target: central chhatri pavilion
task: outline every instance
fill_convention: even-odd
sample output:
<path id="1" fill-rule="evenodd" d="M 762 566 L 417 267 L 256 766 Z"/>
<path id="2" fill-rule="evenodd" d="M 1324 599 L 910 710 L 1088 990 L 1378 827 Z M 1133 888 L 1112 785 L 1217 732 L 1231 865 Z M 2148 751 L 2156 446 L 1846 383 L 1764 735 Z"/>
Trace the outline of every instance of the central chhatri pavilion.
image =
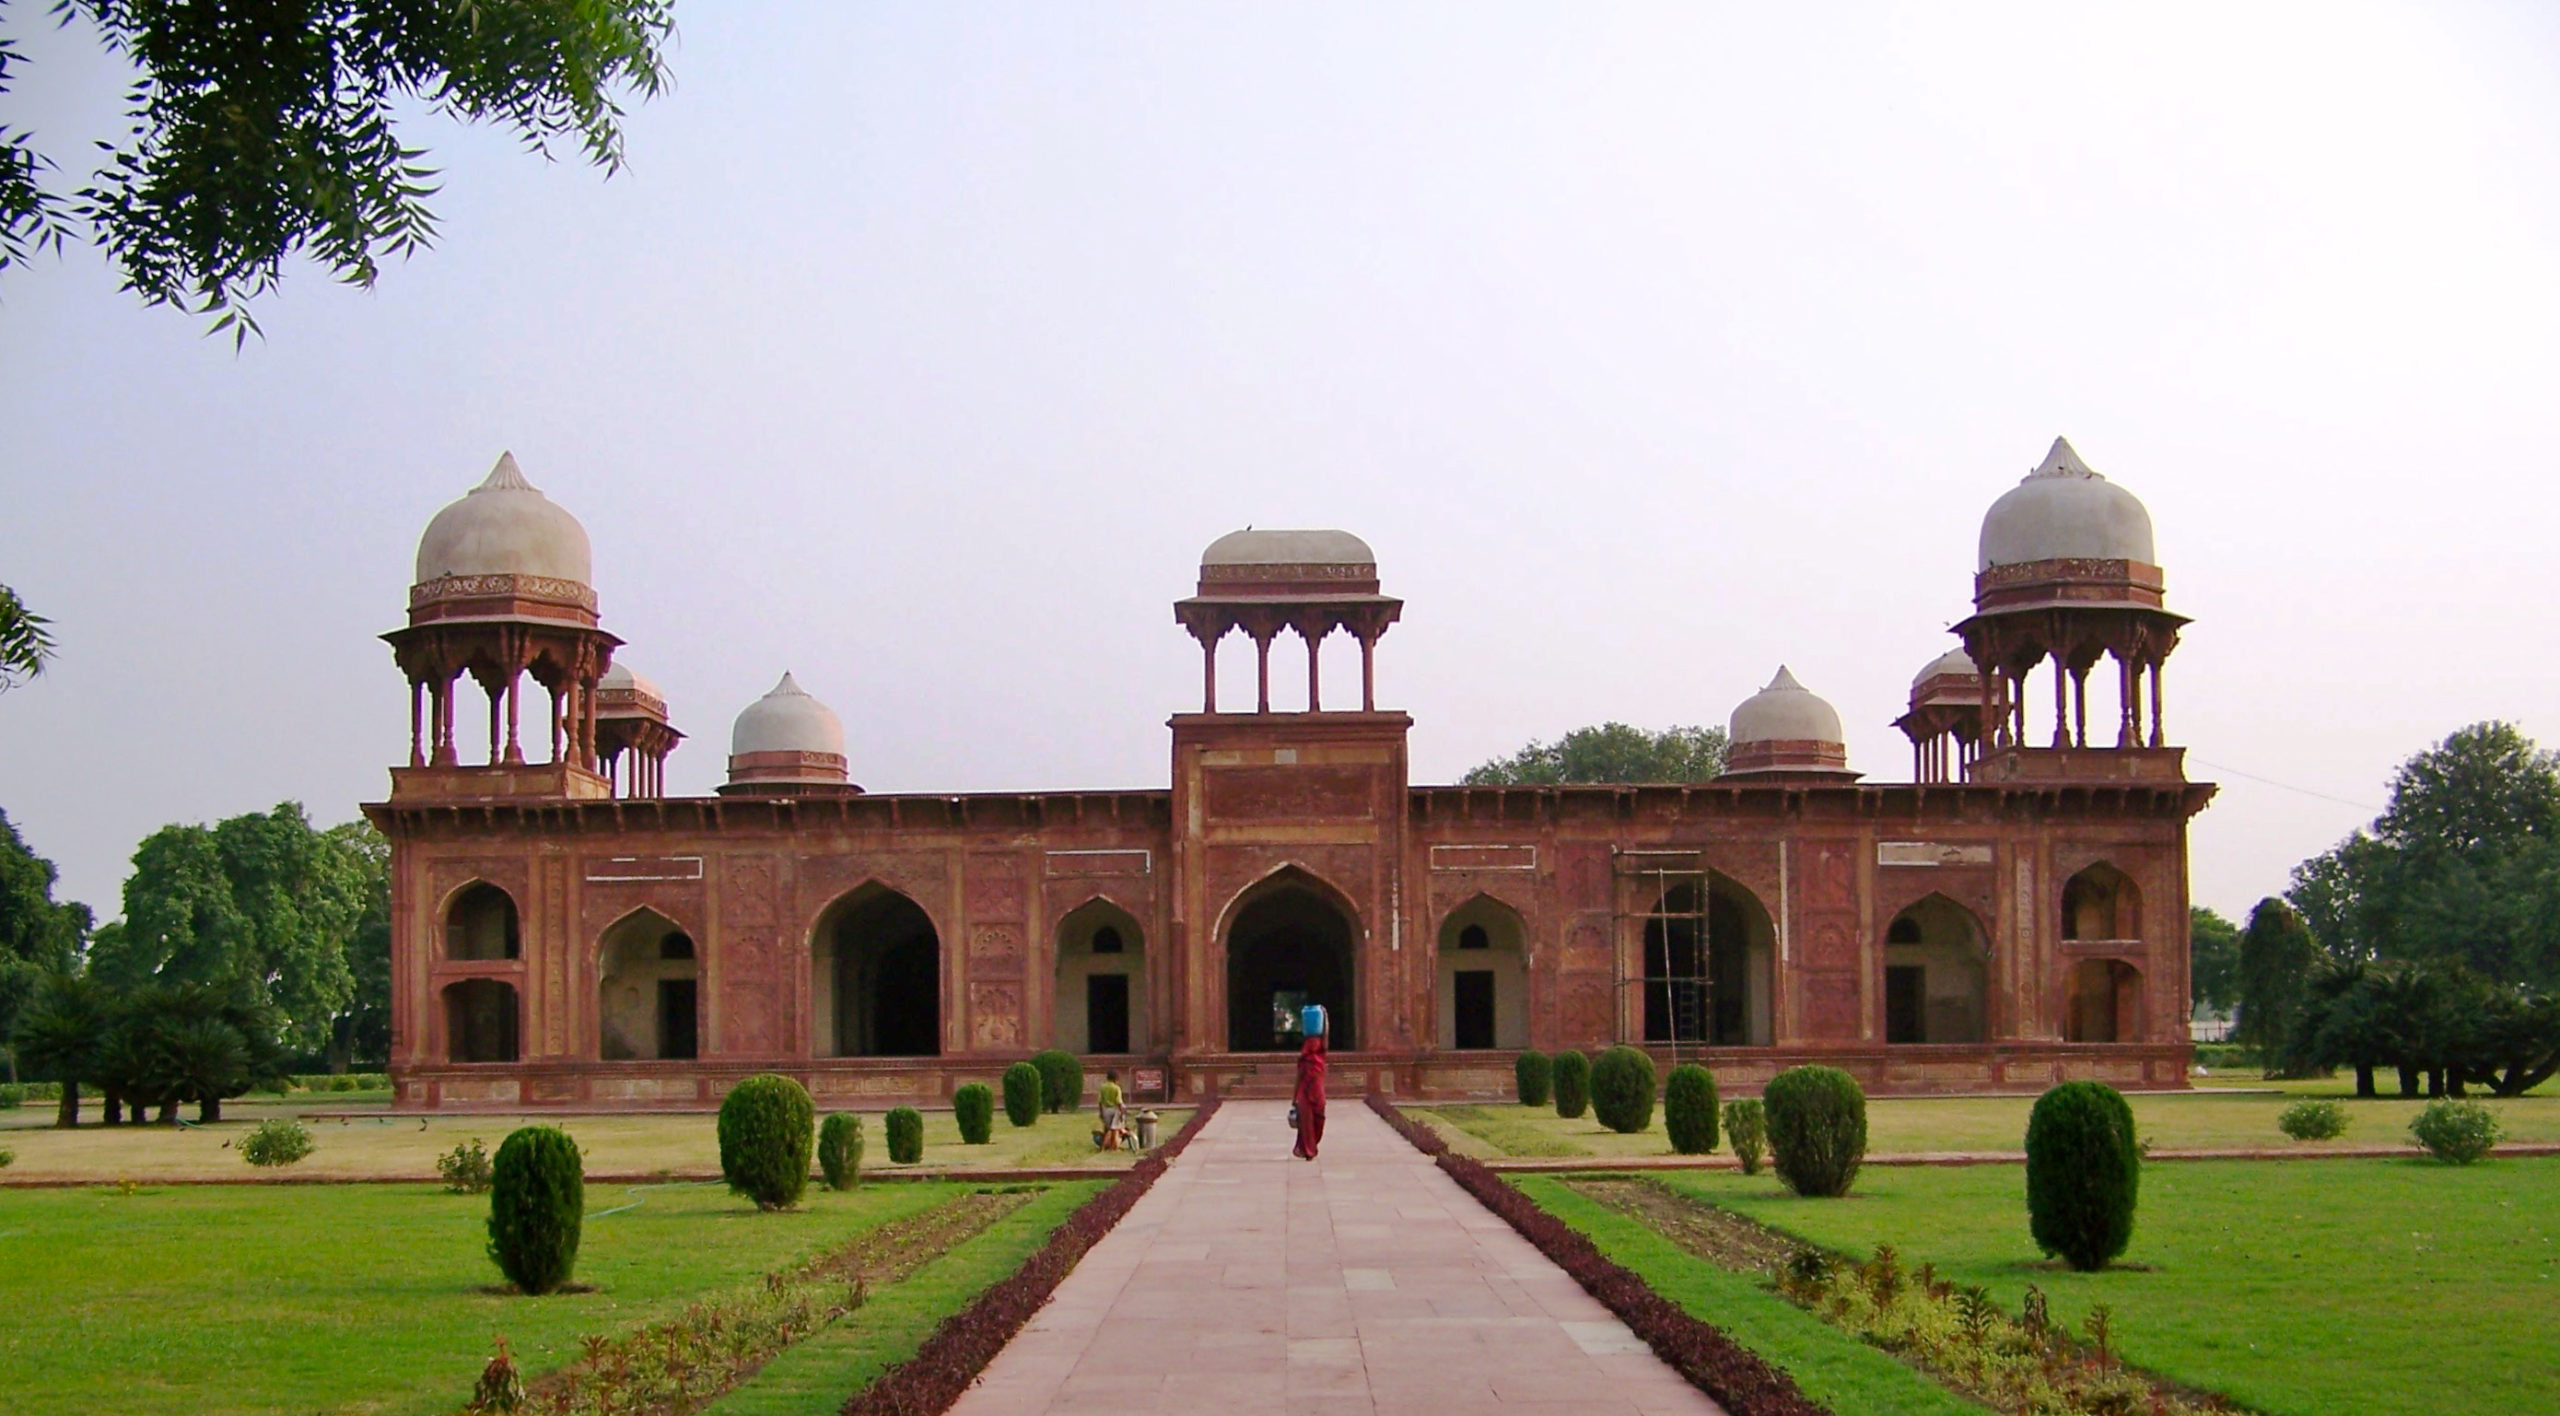
<path id="1" fill-rule="evenodd" d="M 2187 1067 L 2187 822 L 2211 797 L 2164 735 L 2160 671 L 2186 621 L 2166 609 L 2147 511 L 2057 439 L 2043 464 L 1989 508 L 1962 641 L 1922 667 L 1897 725 L 1913 743 L 1912 782 L 1875 783 L 1850 767 L 1838 712 L 1784 669 L 1732 712 L 1726 774 L 1700 785 L 1416 786 L 1408 774 L 1409 717 L 1377 706 L 1376 652 L 1400 613 L 1368 544 L 1343 530 L 1243 530 L 1213 541 L 1174 617 L 1203 648 L 1202 709 L 1171 717 L 1171 785 L 1115 791 L 890 796 L 859 787 L 838 717 L 787 673 L 734 720 L 726 782 L 713 797 L 665 796 L 664 761 L 683 741 L 659 689 L 616 658 L 623 642 L 602 628 L 586 532 L 504 456 L 485 482 L 435 516 L 421 542 L 407 626 L 386 636 L 412 689 L 412 751 L 368 816 L 392 840 L 395 1088 L 404 1109 L 709 1107 L 740 1076 L 781 1070 L 834 1102 L 937 1101 L 1039 1048 L 1061 1047 L 1129 1073 L 1144 1094 L 1174 1100 L 1283 1085 L 1298 1004 L 1331 1008 L 1340 1084 L 1413 1097 L 1505 1094 L 1515 1052 L 1632 1043 L 1709 1064 L 1744 1089 L 1804 1060 L 1848 1068 L 1873 1092 L 2039 1090 L 2065 1077 L 2178 1088 Z M 1358 708 L 1328 706 L 1319 650 L 1337 632 L 1361 646 Z M 1248 712 L 1220 705 L 1216 656 L 1232 637 L 1252 644 L 1257 697 Z M 1272 711 L 1272 647 L 1291 634 L 1306 648 L 1306 711 Z M 467 763 L 456 707 L 466 677 L 487 706 L 486 758 Z M 532 734 L 519 691 L 529 676 L 549 697 Z M 2039 674 L 2050 681 L 2051 722 L 2030 724 Z"/>

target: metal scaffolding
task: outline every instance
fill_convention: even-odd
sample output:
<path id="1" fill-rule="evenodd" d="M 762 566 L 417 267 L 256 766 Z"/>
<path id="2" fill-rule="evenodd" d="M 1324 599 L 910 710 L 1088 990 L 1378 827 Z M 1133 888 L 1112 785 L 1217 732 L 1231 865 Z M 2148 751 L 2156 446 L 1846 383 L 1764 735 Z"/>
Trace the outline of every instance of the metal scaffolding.
<path id="1" fill-rule="evenodd" d="M 1712 1044 L 1713 984 L 1710 969 L 1711 874 L 1698 851 L 1626 850 L 1613 847 L 1612 954 L 1619 1041 L 1642 1045 L 1652 1041 L 1669 1044 L 1672 1066 L 1680 1065 L 1683 1044 L 1700 1049 Z M 1646 1037 L 1649 1006 L 1659 996 L 1668 1037 Z M 1693 938 L 1694 971 L 1675 971 L 1681 931 Z M 1661 956 L 1659 973 L 1653 967 L 1657 947 Z"/>

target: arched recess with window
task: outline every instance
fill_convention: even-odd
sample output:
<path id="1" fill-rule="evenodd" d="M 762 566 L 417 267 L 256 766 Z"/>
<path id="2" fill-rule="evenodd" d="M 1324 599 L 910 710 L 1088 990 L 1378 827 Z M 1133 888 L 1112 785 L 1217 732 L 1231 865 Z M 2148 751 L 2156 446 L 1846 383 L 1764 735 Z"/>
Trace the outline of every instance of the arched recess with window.
<path id="1" fill-rule="evenodd" d="M 694 938 L 664 914 L 643 907 L 628 914 L 602 933 L 598 955 L 598 1001 L 599 1055 L 604 1061 L 695 1059 L 699 1053 L 699 963 Z"/>
<path id="2" fill-rule="evenodd" d="M 519 1013 L 517 992 L 512 984 L 499 979 L 474 978 L 457 981 L 444 988 L 445 1032 L 448 1060 L 455 1063 L 510 1063 L 519 1060 Z"/>
<path id="3" fill-rule="evenodd" d="M 504 889 L 485 881 L 474 881 L 458 890 L 446 904 L 443 929 L 444 959 L 454 962 L 480 962 L 514 960 L 522 957 L 518 910 L 511 896 Z"/>
<path id="4" fill-rule="evenodd" d="M 1079 1054 L 1141 1053 L 1152 1049 L 1147 1005 L 1145 939 L 1135 915 L 1109 900 L 1096 897 L 1066 914 L 1057 925 L 1053 1046 Z"/>
<path id="5" fill-rule="evenodd" d="M 1478 894 L 1445 916 L 1438 935 L 1437 996 L 1437 1046 L 1448 1050 L 1515 1049 L 1527 1046 L 1528 1015 L 1525 926 L 1516 909 L 1488 895 Z"/>
<path id="6" fill-rule="evenodd" d="M 913 899 L 876 881 L 847 893 L 821 914 L 811 941 L 812 1051 L 817 1056 L 928 1056 L 940 1054 L 942 1037 L 941 946 L 932 920 Z"/>
<path id="7" fill-rule="evenodd" d="M 1884 952 L 1885 1041 L 1889 1044 L 1980 1043 L 1988 1038 L 1988 953 L 1983 929 L 1974 913 L 1942 894 L 1931 894 L 1900 912 L 1887 927 Z"/>
<path id="8" fill-rule="evenodd" d="M 1357 1046 L 1357 951 L 1361 933 L 1357 912 L 1343 893 L 1299 866 L 1280 869 L 1239 894 L 1227 911 L 1224 929 L 1229 1049 L 1237 1051 L 1295 1050 L 1301 1041 L 1292 1024 L 1293 1010 L 1307 1002 L 1326 1006 L 1331 1023 L 1330 1050 L 1343 1051 Z"/>
<path id="9" fill-rule="evenodd" d="M 2066 881 L 2062 898 L 2061 938 L 2067 941 L 2133 940 L 2143 938 L 2139 890 L 2127 874 L 2102 860 L 2083 869 Z"/>
<path id="10" fill-rule="evenodd" d="M 2064 1041 L 2079 1043 L 2110 1043 L 2139 1041 L 2142 1035 L 2140 971 L 2125 961 L 2110 959 L 2082 959 L 2071 970 L 2065 1016 Z"/>
<path id="11" fill-rule="evenodd" d="M 1703 899 L 1696 880 L 1674 885 L 1657 898 L 1645 924 L 1642 946 L 1642 1038 L 1648 1042 L 1699 1043 L 1722 1046 L 1765 1046 L 1773 1042 L 1775 930 L 1769 913 L 1752 892 L 1727 876 L 1709 873 Z"/>

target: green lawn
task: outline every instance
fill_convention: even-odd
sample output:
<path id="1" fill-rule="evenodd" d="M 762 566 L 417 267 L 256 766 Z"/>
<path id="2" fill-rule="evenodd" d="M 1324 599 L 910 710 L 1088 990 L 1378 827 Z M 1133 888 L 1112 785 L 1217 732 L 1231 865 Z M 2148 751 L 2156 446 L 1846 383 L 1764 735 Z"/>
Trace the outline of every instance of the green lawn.
<path id="1" fill-rule="evenodd" d="M 2252 1084 L 2272 1090 L 2130 1094 L 2139 1134 L 2160 1148 L 2270 1148 L 2308 1152 L 2346 1147 L 2408 1144 L 2407 1125 L 2423 1101 L 2353 1100 L 2351 1080 Z M 1658 1105 L 1649 1131 L 1626 1135 L 1610 1132 L 1589 1115 L 1567 1121 L 1549 1109 L 1494 1103 L 1477 1106 L 1418 1107 L 1408 1110 L 1475 1155 L 1641 1157 L 1671 1154 Z M 2026 1121 L 2034 1096 L 1976 1098 L 1870 1098 L 1869 1154 L 1879 1156 L 1950 1152 L 2022 1153 Z M 2560 1142 L 2560 1085 L 2516 1099 L 2483 1099 L 2499 1116 L 2510 1140 Z M 2346 1134 L 2333 1143 L 2300 1143 L 2286 1138 L 2275 1124 L 2283 1107 L 2305 1095 L 2341 1098 L 2351 1118 Z"/>
<path id="2" fill-rule="evenodd" d="M 227 1103 L 224 1121 L 210 1128 L 84 1125 L 70 1132 L 51 1128 L 53 1107 L 32 1105 L 0 1114 L 0 1141 L 18 1153 L 6 1179 L 157 1180 L 240 1178 L 253 1174 L 232 1146 L 264 1117 L 320 1111 L 347 1113 L 307 1121 L 317 1145 L 311 1156 L 288 1172 L 303 1177 L 434 1180 L 434 1158 L 469 1139 L 479 1138 L 492 1153 L 509 1131 L 526 1124 L 559 1124 L 580 1142 L 590 1173 L 710 1175 L 719 1170 L 715 1115 L 704 1113 L 645 1113 L 557 1116 L 520 1115 L 392 1114 L 384 1107 L 348 1107 L 331 1093 L 288 1100 Z M 925 1111 L 925 1158 L 915 1167 L 892 1166 L 887 1161 L 882 1112 L 863 1113 L 866 1171 L 899 1174 L 958 1168 L 1089 1166 L 1104 1175 L 1135 1163 L 1132 1152 L 1098 1152 L 1091 1143 L 1092 1113 L 1045 1115 L 1031 1128 L 1014 1128 L 998 1113 L 988 1145 L 963 1145 L 951 1111 Z M 1169 1140 L 1191 1113 L 1189 1108 L 1160 1108 L 1159 1140 Z"/>
<path id="3" fill-rule="evenodd" d="M 2043 1267 L 2027 1232 L 2022 1173 L 2014 1167 L 1868 1167 L 1848 1200 L 1800 1200 L 1765 1176 L 1685 1171 L 1667 1179 L 1674 1187 L 1826 1246 L 1863 1254 L 1882 1241 L 1958 1283 L 1984 1283 L 2014 1312 L 2029 1282 L 2042 1286 L 2060 1319 L 2075 1325 L 2094 1303 L 2112 1307 L 2120 1350 L 2133 1363 L 2279 1416 L 2500 1416 L 2560 1410 L 2560 1330 L 2550 1319 L 2560 1300 L 2560 1159 L 2518 1158 L 2457 1168 L 2420 1160 L 2342 1160 L 2311 1164 L 2212 1161 L 2146 1166 L 2136 1236 L 2125 1261 L 2148 1269 L 2081 1274 Z"/>
<path id="4" fill-rule="evenodd" d="M 933 1206 L 958 1189 L 945 1183 L 866 1186 L 845 1195 L 813 1188 L 801 1211 L 762 1215 L 715 1185 L 593 1186 L 576 1278 L 598 1292 L 531 1299 L 482 1291 L 500 1279 L 484 1254 L 487 1200 L 419 1186 L 187 1187 L 0 1191 L 0 1309 L 15 1315 L 0 1331 L 0 1405 L 16 1415 L 287 1412 L 442 1413 L 458 1407 L 501 1333 L 530 1373 L 573 1356 L 579 1333 L 616 1331 L 678 1311 L 691 1298 L 841 1246 L 868 1227 Z M 1006 1232 L 1018 1243 L 1026 1214 L 1067 1202 L 1054 1193 L 1027 1206 L 972 1243 Z"/>

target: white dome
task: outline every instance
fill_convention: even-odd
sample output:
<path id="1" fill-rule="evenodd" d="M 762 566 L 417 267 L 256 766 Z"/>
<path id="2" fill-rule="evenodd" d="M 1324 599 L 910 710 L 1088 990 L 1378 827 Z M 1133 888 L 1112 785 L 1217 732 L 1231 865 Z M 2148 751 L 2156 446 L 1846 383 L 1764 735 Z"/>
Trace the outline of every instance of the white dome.
<path id="1" fill-rule="evenodd" d="M 2065 439 L 2057 437 L 2043 464 L 1996 502 L 1985 515 L 1979 536 L 1979 568 L 2061 559 L 2118 560 L 2156 566 L 2151 520 L 2140 500 L 2088 468 Z"/>
<path id="2" fill-rule="evenodd" d="M 1951 650 L 1924 666 L 1913 679 L 1912 686 L 1916 688 L 1934 678 L 1945 676 L 1978 676 L 1980 670 L 1965 651 L 1961 647 Z"/>
<path id="3" fill-rule="evenodd" d="M 634 691 L 654 697 L 663 698 L 663 694 L 655 683 L 637 674 L 624 663 L 617 659 L 598 681 L 599 691 Z"/>
<path id="4" fill-rule="evenodd" d="M 1783 665 L 1768 686 L 1733 709 L 1729 727 L 1729 744 L 1735 746 L 1759 742 L 1819 742 L 1839 744 L 1845 741 L 1840 717 L 1828 702 L 1803 688 Z"/>
<path id="5" fill-rule="evenodd" d="M 844 755 L 844 737 L 839 719 L 830 709 L 800 688 L 787 671 L 772 691 L 743 710 L 734 722 L 731 750 L 732 757 L 771 752 L 791 752 Z"/>
<path id="6" fill-rule="evenodd" d="M 520 575 L 591 585 L 591 547 L 583 525 L 526 481 L 511 453 L 503 454 L 487 479 L 464 497 L 446 506 L 434 517 L 421 538 L 416 556 L 416 584 L 457 576 Z"/>
<path id="7" fill-rule="evenodd" d="M 1201 554 L 1202 567 L 1230 565 L 1293 565 L 1334 564 L 1375 565 L 1373 550 L 1357 536 L 1338 530 L 1266 530 L 1249 528 L 1220 537 Z"/>

